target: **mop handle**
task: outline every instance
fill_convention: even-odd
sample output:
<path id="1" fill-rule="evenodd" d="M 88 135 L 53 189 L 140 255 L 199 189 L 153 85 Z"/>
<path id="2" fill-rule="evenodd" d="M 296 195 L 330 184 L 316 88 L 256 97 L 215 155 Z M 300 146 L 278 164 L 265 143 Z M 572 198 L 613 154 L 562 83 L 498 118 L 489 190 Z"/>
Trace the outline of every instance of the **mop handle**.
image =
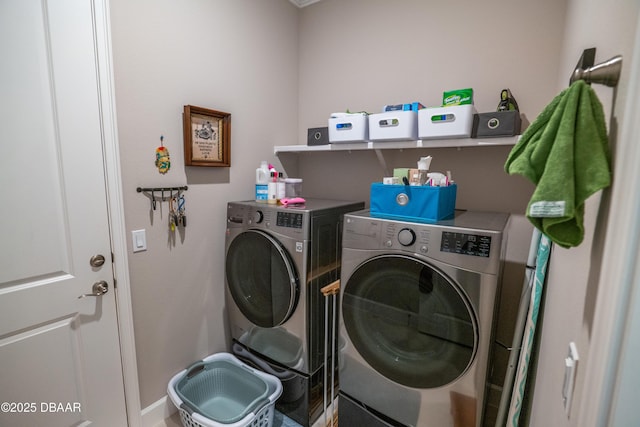
<path id="1" fill-rule="evenodd" d="M 339 292 L 340 288 L 340 280 L 336 280 L 330 284 L 325 286 L 321 289 L 322 294 L 326 297 L 331 295 L 335 295 Z"/>
<path id="2" fill-rule="evenodd" d="M 328 304 L 325 303 L 325 346 L 324 369 L 324 388 L 323 392 L 324 398 L 324 422 L 325 426 L 329 425 L 333 426 L 334 413 L 334 403 L 335 395 L 334 387 L 335 381 L 334 377 L 335 367 L 335 344 L 336 322 L 336 296 L 340 289 L 340 280 L 337 280 L 321 288 L 322 295 L 326 298 L 333 296 L 332 342 L 331 348 L 332 354 L 332 362 L 330 379 L 331 381 L 331 392 L 330 397 L 331 401 L 328 405 L 326 400 L 327 388 L 327 381 L 328 377 L 327 373 L 328 369 L 328 336 L 327 332 L 328 328 Z M 329 406 L 331 409 L 331 423 L 327 423 L 327 413 Z"/>

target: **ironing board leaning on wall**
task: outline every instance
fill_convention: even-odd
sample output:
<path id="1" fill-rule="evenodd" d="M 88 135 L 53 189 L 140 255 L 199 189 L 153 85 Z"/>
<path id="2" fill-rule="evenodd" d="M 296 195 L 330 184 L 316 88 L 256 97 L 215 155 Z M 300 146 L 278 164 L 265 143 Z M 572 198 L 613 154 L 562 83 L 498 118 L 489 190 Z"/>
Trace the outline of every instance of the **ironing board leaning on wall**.
<path id="1" fill-rule="evenodd" d="M 518 315 L 500 404 L 496 420 L 496 427 L 501 426 L 517 427 L 524 397 L 528 371 L 536 328 L 539 309 L 551 246 L 551 240 L 534 227 L 529 251 Z"/>

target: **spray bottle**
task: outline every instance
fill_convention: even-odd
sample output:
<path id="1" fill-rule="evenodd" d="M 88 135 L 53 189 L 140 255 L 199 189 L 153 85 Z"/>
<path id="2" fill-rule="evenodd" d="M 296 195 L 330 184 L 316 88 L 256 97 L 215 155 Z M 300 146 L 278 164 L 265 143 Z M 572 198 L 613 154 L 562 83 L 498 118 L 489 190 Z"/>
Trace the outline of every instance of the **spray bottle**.
<path id="1" fill-rule="evenodd" d="M 283 172 L 278 172 L 277 189 L 276 194 L 276 198 L 278 202 L 286 197 L 286 186 L 283 174 Z"/>
<path id="2" fill-rule="evenodd" d="M 276 204 L 277 202 L 277 173 L 274 168 L 270 173 L 270 179 L 268 183 L 268 197 L 267 202 L 270 204 Z"/>

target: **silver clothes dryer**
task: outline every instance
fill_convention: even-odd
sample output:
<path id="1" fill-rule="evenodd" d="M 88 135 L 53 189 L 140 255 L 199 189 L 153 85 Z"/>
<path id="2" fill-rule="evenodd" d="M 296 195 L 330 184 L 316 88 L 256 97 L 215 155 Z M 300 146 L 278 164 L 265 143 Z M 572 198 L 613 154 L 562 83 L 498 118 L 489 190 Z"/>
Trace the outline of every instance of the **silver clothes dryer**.
<path id="1" fill-rule="evenodd" d="M 447 427 L 457 425 L 480 426 L 483 412 L 486 381 L 505 241 L 504 232 L 509 216 L 503 213 L 457 212 L 453 219 L 429 224 L 374 218 L 364 211 L 345 215 L 342 253 L 339 368 L 340 382 L 340 425 Z"/>
<path id="2" fill-rule="evenodd" d="M 343 214 L 364 208 L 364 203 L 331 200 L 307 199 L 303 207 L 286 207 L 250 201 L 228 203 L 225 251 L 226 307 L 229 328 L 232 340 L 231 347 L 233 353 L 244 361 L 281 379 L 283 386 L 283 394 L 275 405 L 279 410 L 303 426 L 309 426 L 322 412 L 323 369 L 325 333 L 324 329 L 325 303 L 320 289 L 339 278 L 341 254 L 341 239 Z"/>

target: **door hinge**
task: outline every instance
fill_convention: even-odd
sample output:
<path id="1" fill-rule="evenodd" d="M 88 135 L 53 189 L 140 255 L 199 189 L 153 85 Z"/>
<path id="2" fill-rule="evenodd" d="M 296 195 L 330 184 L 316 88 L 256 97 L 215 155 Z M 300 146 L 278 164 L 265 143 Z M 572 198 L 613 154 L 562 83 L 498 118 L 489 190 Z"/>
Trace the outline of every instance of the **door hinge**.
<path id="1" fill-rule="evenodd" d="M 114 290 L 117 289 L 117 284 L 115 266 L 115 256 L 113 252 L 111 252 L 112 271 L 113 283 Z"/>

